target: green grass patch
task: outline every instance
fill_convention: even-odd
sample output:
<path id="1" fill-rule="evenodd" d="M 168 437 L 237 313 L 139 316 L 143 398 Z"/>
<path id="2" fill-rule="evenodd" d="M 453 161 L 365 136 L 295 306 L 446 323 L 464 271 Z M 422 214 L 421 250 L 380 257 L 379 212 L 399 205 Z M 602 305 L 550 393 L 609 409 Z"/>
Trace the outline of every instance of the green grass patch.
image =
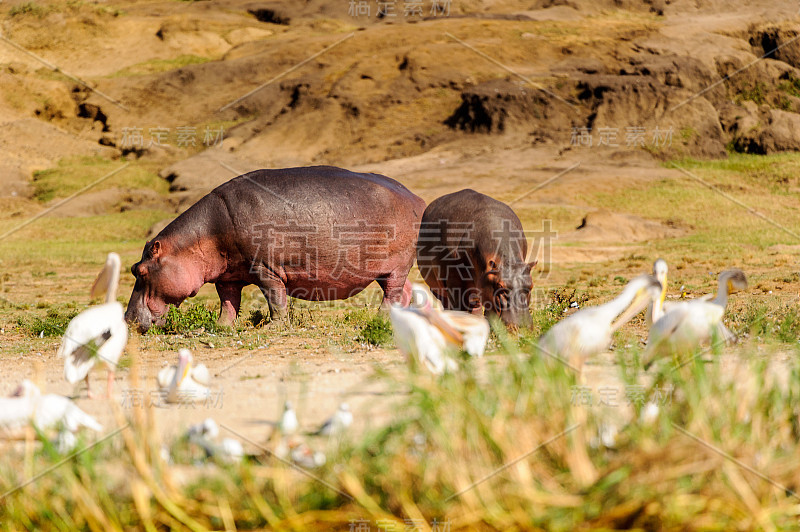
<path id="1" fill-rule="evenodd" d="M 579 292 L 576 288 L 569 286 L 564 286 L 548 291 L 546 297 L 546 303 L 542 307 L 532 309 L 532 313 L 533 326 L 530 333 L 527 336 L 529 340 L 535 341 L 540 336 L 546 332 L 557 322 L 565 316 L 565 311 L 574 304 L 581 308 L 588 301 L 589 295 L 584 292 Z"/>
<path id="2" fill-rule="evenodd" d="M 736 101 L 744 101 L 748 100 L 760 105 L 766 102 L 766 95 L 768 88 L 764 83 L 757 81 L 754 85 L 744 88 L 736 97 Z"/>
<path id="3" fill-rule="evenodd" d="M 382 346 L 390 344 L 393 339 L 393 331 L 391 323 L 388 317 L 379 312 L 366 323 L 357 336 L 357 341 L 375 346 Z"/>
<path id="4" fill-rule="evenodd" d="M 80 311 L 73 306 L 57 306 L 49 308 L 45 316 L 40 316 L 25 314 L 17 317 L 17 324 L 20 329 L 30 336 L 39 337 L 59 337 L 63 335 L 69 323 Z"/>
<path id="5" fill-rule="evenodd" d="M 797 309 L 793 307 L 787 310 L 780 318 L 777 323 L 776 334 L 778 340 L 785 343 L 797 343 L 800 338 L 800 316 Z"/>
<path id="6" fill-rule="evenodd" d="M 50 11 L 48 7 L 42 6 L 34 2 L 26 2 L 12 7 L 9 11 L 9 17 L 16 17 L 29 15 L 39 18 L 43 17 Z"/>
<path id="7" fill-rule="evenodd" d="M 201 64 L 212 61 L 212 58 L 188 54 L 184 54 L 172 59 L 154 59 L 142 62 L 122 69 L 110 75 L 111 78 L 139 76 L 170 71 L 191 65 Z"/>
<path id="8" fill-rule="evenodd" d="M 165 323 L 161 326 L 154 326 L 149 329 L 147 334 L 185 334 L 194 332 L 200 330 L 211 333 L 217 333 L 229 328 L 222 326 L 217 323 L 216 313 L 208 308 L 202 303 L 189 304 L 181 307 L 169 306 L 165 316 Z"/>
<path id="9" fill-rule="evenodd" d="M 124 162 L 111 160 L 99 157 L 74 157 L 61 160 L 55 168 L 35 172 L 33 177 L 34 197 L 39 201 L 48 202 L 56 198 L 64 198 L 76 192 L 98 180 L 107 174 L 122 166 Z M 128 167 L 116 174 L 92 187 L 89 191 L 96 191 L 114 187 L 150 189 L 162 194 L 169 193 L 169 184 L 155 173 L 134 163 Z"/>
<path id="10" fill-rule="evenodd" d="M 267 324 L 270 320 L 269 312 L 264 312 L 261 308 L 256 308 L 251 310 L 247 319 L 247 323 L 249 323 L 252 327 L 256 328 L 260 328 Z"/>
<path id="11" fill-rule="evenodd" d="M 796 97 L 800 97 L 800 79 L 790 74 L 787 80 L 780 82 L 778 85 L 779 90 Z"/>

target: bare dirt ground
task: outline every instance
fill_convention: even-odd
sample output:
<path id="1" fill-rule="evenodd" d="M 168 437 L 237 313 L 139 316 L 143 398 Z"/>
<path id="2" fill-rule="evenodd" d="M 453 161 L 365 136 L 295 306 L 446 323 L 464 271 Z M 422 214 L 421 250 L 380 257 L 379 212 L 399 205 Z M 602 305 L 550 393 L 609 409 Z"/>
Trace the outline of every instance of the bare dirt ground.
<path id="1" fill-rule="evenodd" d="M 598 303 L 620 288 L 615 279 L 649 271 L 653 259 L 664 254 L 676 266 L 673 295 L 682 284 L 690 297 L 716 291 L 713 273 L 733 265 L 747 270 L 752 287 L 731 304 L 736 311 L 761 301 L 795 304 L 800 290 L 797 243 L 787 235 L 721 199 L 664 160 L 726 157 L 726 150 L 769 155 L 800 150 L 800 58 L 798 6 L 790 2 L 580 2 L 453 2 L 449 17 L 387 20 L 349 16 L 347 2 L 199 2 L 27 3 L 17 0 L 0 4 L 4 36 L 96 88 L 93 92 L 10 45 L 0 44 L 0 233 L 12 228 L 90 183 L 44 195 L 40 172 L 74 157 L 100 159 L 115 167 L 126 161 L 166 185 L 162 193 L 122 173 L 0 243 L 3 296 L 15 304 L 2 312 L 0 394 L 10 391 L 23 378 L 33 378 L 49 392 L 71 394 L 55 354 L 58 338 L 31 338 L 16 326 L 18 315 L 68 303 L 85 305 L 89 285 L 107 250 L 121 253 L 125 267 L 119 296 L 126 301 L 133 284 L 126 267 L 135 262 L 148 235 L 220 183 L 253 168 L 328 163 L 392 176 L 427 201 L 468 186 L 511 204 L 532 236 L 549 220 L 558 235 L 552 246 L 540 250 L 535 283 L 543 305 L 546 290 L 572 283 Z M 344 310 L 315 310 L 310 324 L 282 333 L 254 330 L 227 338 L 133 337 L 128 350 L 138 357 L 144 385 L 132 389 L 130 369 L 118 371 L 114 401 L 127 405 L 140 390 L 148 401 L 157 370 L 174 361 L 177 348 L 187 344 L 214 375 L 215 405 L 156 408 L 158 423 L 167 437 L 210 415 L 255 442 L 265 441 L 286 397 L 296 402 L 302 426 L 311 430 L 347 399 L 356 413 L 357 430 L 380 424 L 401 392 L 370 382 L 375 366 L 390 372 L 404 371 L 404 361 L 396 349 L 372 349 L 351 340 L 358 332 L 326 327 Z M 768 184 L 724 176 L 722 187 L 796 228 L 798 180 L 792 176 L 774 196 Z M 588 382 L 621 386 L 610 354 L 587 369 Z M 109 403 L 79 398 L 78 404 L 110 428 L 114 422 Z M 728 219 L 742 223 L 748 239 L 724 238 L 719 246 L 711 244 Z M 205 131 L 225 131 L 222 145 L 207 148 L 202 141 Z M 195 128 L 195 145 L 179 145 L 179 127 Z M 348 39 L 299 69 L 295 65 L 352 33 Z M 280 79 L 220 112 L 222 107 L 280 75 Z M 264 305 L 259 296 L 249 294 L 242 314 Z M 151 143 L 156 127 L 170 130 L 165 143 Z M 647 136 L 627 143 L 630 127 L 642 128 Z M 640 320 L 627 330 L 635 338 L 645 337 Z M 204 287 L 199 299 L 214 303 L 213 287 Z M 141 128 L 143 143 L 130 142 L 131 128 Z M 592 137 L 575 140 L 576 128 L 586 128 Z M 599 146 L 601 129 L 617 137 Z M 93 387 L 103 388 L 102 371 L 94 372 Z M 718 202 L 693 204 L 702 192 Z M 490 62 L 457 39 L 493 58 Z"/>

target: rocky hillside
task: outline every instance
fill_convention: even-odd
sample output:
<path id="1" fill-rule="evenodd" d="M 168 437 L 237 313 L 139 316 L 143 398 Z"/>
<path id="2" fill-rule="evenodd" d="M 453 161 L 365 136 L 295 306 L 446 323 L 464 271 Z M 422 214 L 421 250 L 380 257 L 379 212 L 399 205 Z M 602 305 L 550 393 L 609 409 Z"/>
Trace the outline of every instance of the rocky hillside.
<path id="1" fill-rule="evenodd" d="M 375 2 L 209 0 L 136 2 L 13 1 L 0 4 L 4 41 L 0 41 L 0 174 L 6 184 L 0 195 L 31 196 L 33 174 L 74 156 L 139 160 L 168 181 L 173 195 L 167 203 L 178 210 L 234 174 L 258 167 L 321 164 L 355 167 L 417 157 L 438 148 L 470 157 L 476 145 L 535 150 L 536 156 L 593 148 L 593 157 L 608 161 L 637 152 L 655 161 L 678 156 L 726 157 L 726 150 L 765 154 L 800 148 L 800 18 L 793 2 L 650 1 L 515 0 L 395 3 L 395 13 L 380 13 Z M 129 189 L 103 201 L 134 208 L 149 201 L 121 201 L 119 194 L 150 194 Z"/>

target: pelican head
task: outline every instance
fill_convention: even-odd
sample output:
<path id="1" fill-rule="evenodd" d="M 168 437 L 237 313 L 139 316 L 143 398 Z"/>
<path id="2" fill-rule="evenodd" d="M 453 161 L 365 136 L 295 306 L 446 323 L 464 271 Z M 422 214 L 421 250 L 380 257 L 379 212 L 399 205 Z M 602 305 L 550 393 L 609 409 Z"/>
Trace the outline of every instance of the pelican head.
<path id="1" fill-rule="evenodd" d="M 339 409 L 339 410 L 343 412 L 347 412 L 350 411 L 350 408 L 348 403 L 344 402 L 340 404 Z"/>
<path id="2" fill-rule="evenodd" d="M 644 309 L 648 304 L 658 298 L 662 291 L 662 285 L 656 278 L 651 275 L 644 274 L 637 277 L 630 281 L 626 287 L 623 293 L 627 292 L 632 294 L 631 302 L 627 309 L 622 313 L 612 325 L 612 330 L 616 330 L 638 313 Z"/>
<path id="3" fill-rule="evenodd" d="M 666 261 L 659 257 L 653 264 L 653 276 L 658 280 L 662 287 L 660 295 L 657 299 L 653 299 L 652 304 L 648 307 L 647 316 L 646 314 L 648 326 L 657 321 L 663 314 L 663 305 L 666 298 L 667 290 L 667 279 L 668 267 Z"/>
<path id="4" fill-rule="evenodd" d="M 286 399 L 284 407 L 284 411 L 288 411 L 292 409 L 292 405 L 291 401 L 287 400 Z"/>
<path id="5" fill-rule="evenodd" d="M 175 375 L 176 386 L 180 386 L 184 379 L 191 374 L 193 358 L 190 351 L 187 349 L 183 348 L 179 350 L 178 365 Z"/>
<path id="6" fill-rule="evenodd" d="M 666 290 L 666 286 L 668 269 L 667 262 L 663 259 L 659 258 L 654 262 L 653 269 L 653 275 L 661 284 L 664 291 Z"/>
<path id="7" fill-rule="evenodd" d="M 422 309 L 431 306 L 428 290 L 424 286 L 419 283 L 412 283 L 412 294 L 410 303 L 410 307 Z"/>
<path id="8" fill-rule="evenodd" d="M 720 287 L 725 286 L 729 294 L 734 293 L 738 291 L 747 289 L 748 283 L 745 273 L 741 269 L 733 268 L 722 272 L 719 277 L 719 283 Z"/>
<path id="9" fill-rule="evenodd" d="M 90 294 L 91 298 L 94 299 L 105 295 L 106 303 L 115 301 L 119 280 L 121 260 L 117 253 L 111 252 L 107 256 L 104 266 L 92 286 Z"/>

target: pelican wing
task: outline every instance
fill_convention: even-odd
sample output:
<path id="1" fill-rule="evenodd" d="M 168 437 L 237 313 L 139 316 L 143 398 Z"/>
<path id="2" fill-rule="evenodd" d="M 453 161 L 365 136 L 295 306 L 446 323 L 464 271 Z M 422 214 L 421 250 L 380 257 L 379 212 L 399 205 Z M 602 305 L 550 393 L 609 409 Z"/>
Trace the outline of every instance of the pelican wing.
<path id="1" fill-rule="evenodd" d="M 571 361 L 577 359 L 585 359 L 606 350 L 611 341 L 611 321 L 613 317 L 601 306 L 581 310 L 557 323 L 547 331 L 540 341 L 539 346 L 547 355 L 554 356 Z"/>
<path id="2" fill-rule="evenodd" d="M 210 374 L 208 368 L 203 364 L 198 364 L 194 366 L 191 374 L 191 378 L 197 383 L 203 386 L 207 386 L 210 385 Z"/>
<path id="3" fill-rule="evenodd" d="M 689 351 L 696 348 L 702 343 L 709 341 L 712 336 L 712 331 L 719 328 L 724 309 L 718 305 L 704 300 L 694 300 L 690 302 L 676 302 L 669 306 L 669 310 L 651 327 L 644 356 L 645 368 L 658 356 Z M 720 333 L 723 338 L 728 338 L 734 336 L 726 329 Z"/>
<path id="4" fill-rule="evenodd" d="M 68 382 L 74 383 L 85 377 L 98 360 L 102 360 L 111 365 L 115 365 L 123 351 L 127 341 L 127 327 L 124 321 L 124 313 L 121 305 L 115 302 L 90 308 L 82 312 L 71 321 L 66 330 L 57 354 L 65 359 L 65 377 Z"/>
<path id="5" fill-rule="evenodd" d="M 441 311 L 442 318 L 448 322 L 456 330 L 461 333 L 463 338 L 462 345 L 463 349 L 470 355 L 479 357 L 483 355 L 489 337 L 490 329 L 489 323 L 484 317 L 470 314 L 465 312 L 453 311 Z"/>
<path id="6" fill-rule="evenodd" d="M 35 398 L 27 397 L 0 397 L 0 434 L 7 437 L 16 436 L 27 426 L 34 413 Z"/>
<path id="7" fill-rule="evenodd" d="M 409 359 L 418 361 L 434 374 L 440 375 L 446 371 L 455 369 L 457 365 L 453 360 L 446 356 L 447 343 L 441 331 L 433 325 L 420 313 L 414 308 L 405 309 L 393 305 L 390 309 L 390 317 L 393 327 L 396 344 L 399 350 Z"/>
<path id="8" fill-rule="evenodd" d="M 57 427 L 61 425 L 67 430 L 71 432 L 76 432 L 82 427 L 86 427 L 98 432 L 102 431 L 102 427 L 93 417 L 86 413 L 76 405 L 68 398 L 63 396 L 52 394 L 48 394 L 41 397 L 36 405 L 35 412 L 33 419 L 34 424 L 41 430 Z"/>
<path id="9" fill-rule="evenodd" d="M 160 388 L 165 389 L 169 387 L 173 380 L 175 376 L 175 372 L 177 371 L 177 366 L 172 366 L 166 367 L 159 371 L 157 375 L 157 382 Z"/>

